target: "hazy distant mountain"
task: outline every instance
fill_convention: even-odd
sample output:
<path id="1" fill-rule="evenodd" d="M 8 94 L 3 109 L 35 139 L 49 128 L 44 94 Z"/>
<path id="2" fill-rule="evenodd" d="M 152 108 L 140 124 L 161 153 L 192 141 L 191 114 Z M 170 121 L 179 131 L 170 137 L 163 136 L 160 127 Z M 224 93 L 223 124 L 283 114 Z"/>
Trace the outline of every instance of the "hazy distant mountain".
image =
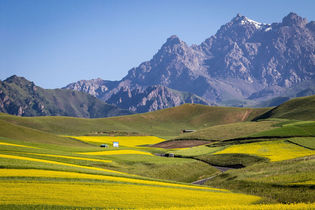
<path id="1" fill-rule="evenodd" d="M 120 82 L 103 81 L 106 88 L 97 92 L 96 96 L 107 102 L 112 97 L 111 103 L 120 105 L 120 97 L 116 94 L 125 94 L 121 89 L 133 91 L 132 97 L 127 101 L 132 101 L 133 97 L 137 102 L 141 96 L 146 96 L 142 92 L 136 90 L 158 85 L 195 94 L 211 103 L 226 104 L 235 106 L 250 105 L 276 97 L 281 96 L 289 90 L 298 90 L 304 94 L 310 93 L 307 83 L 314 87 L 312 82 L 315 78 L 315 21 L 310 22 L 294 13 L 290 13 L 279 23 L 267 24 L 259 23 L 239 14 L 219 29 L 215 35 L 207 39 L 199 45 L 189 46 L 176 36 L 171 36 L 150 61 L 144 62 L 137 67 L 130 70 L 127 75 Z M 71 89 L 76 89 L 85 92 L 92 92 L 83 87 L 90 86 L 98 86 L 103 80 L 80 82 L 65 87 Z M 303 83 L 305 90 L 298 88 Z M 134 106 L 136 102 L 127 104 Z M 154 107 L 159 109 L 159 105 Z M 151 107 L 146 111 L 151 111 Z"/>
<path id="2" fill-rule="evenodd" d="M 59 89 L 48 90 L 39 87 L 22 77 L 12 76 L 0 82 L 0 112 L 22 116 L 55 116 L 60 115 L 64 116 L 85 117 L 89 117 L 93 118 L 102 117 L 130 114 L 131 112 L 127 110 L 122 110 L 113 105 L 109 105 L 88 94 L 71 90 Z"/>

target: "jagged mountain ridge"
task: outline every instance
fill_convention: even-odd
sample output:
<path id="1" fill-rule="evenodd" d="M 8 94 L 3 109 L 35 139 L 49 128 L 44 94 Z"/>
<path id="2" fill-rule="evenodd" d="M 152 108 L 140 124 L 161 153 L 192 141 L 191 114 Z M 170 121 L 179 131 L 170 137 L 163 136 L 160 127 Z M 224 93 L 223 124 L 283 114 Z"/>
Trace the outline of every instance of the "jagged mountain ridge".
<path id="1" fill-rule="evenodd" d="M 191 92 L 205 99 L 209 102 L 223 104 L 230 100 L 257 102 L 279 96 L 289 89 L 296 89 L 302 82 L 315 80 L 315 21 L 310 22 L 294 13 L 290 13 L 279 23 L 265 24 L 259 23 L 239 14 L 228 23 L 222 26 L 215 35 L 207 39 L 199 45 L 189 46 L 176 36 L 171 36 L 150 61 L 143 62 L 137 68 L 132 68 L 122 80 L 116 83 L 113 88 L 102 92 L 102 98 L 105 102 L 110 98 L 120 93 L 120 88 L 136 89 L 159 85 L 181 91 Z M 114 100 L 110 102 L 116 104 Z"/>
<path id="2" fill-rule="evenodd" d="M 146 88 L 132 88 L 132 89 L 128 87 L 122 88 L 116 93 L 111 96 L 107 101 L 107 103 L 116 105 L 121 108 L 130 110 L 139 113 L 148 112 L 166 108 L 178 106 L 185 103 L 194 103 L 206 105 L 215 105 L 211 104 L 202 98 L 196 95 L 191 93 L 178 91 L 159 85 L 154 86 L 150 86 Z"/>
<path id="3" fill-rule="evenodd" d="M 77 82 L 69 84 L 66 89 L 70 89 L 78 91 L 87 93 L 100 99 L 106 100 L 103 98 L 106 97 L 106 93 L 115 88 L 120 83 L 117 81 L 113 81 L 103 80 L 100 78 L 96 78 L 98 79 L 85 80 L 81 80 Z"/>
<path id="4" fill-rule="evenodd" d="M 88 94 L 71 90 L 59 89 L 44 89 L 38 86 L 22 77 L 19 77 L 14 75 L 1 82 L 0 80 L 0 112 L 21 116 L 70 116 L 77 117 L 96 118 L 130 114 L 132 113 L 127 110 L 123 110 L 113 105 L 110 105 Z"/>

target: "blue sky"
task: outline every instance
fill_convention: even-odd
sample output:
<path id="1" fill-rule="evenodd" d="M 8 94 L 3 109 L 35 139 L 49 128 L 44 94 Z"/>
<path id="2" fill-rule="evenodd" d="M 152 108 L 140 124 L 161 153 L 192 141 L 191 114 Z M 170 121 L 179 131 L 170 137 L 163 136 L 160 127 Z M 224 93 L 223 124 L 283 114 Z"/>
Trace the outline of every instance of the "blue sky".
<path id="1" fill-rule="evenodd" d="M 220 26 L 226 23 L 239 13 L 257 21 L 267 23 L 280 22 L 282 18 L 292 11 L 309 20 L 315 20 L 315 0 L 266 0 L 262 1 L 248 0 L 222 0 L 218 1 L 202 0 L 124 0 L 0 0 L 0 81 L 14 74 L 25 77 L 40 86 L 46 88 L 59 88 L 77 80 L 99 78 L 110 80 L 119 80 L 126 75 L 131 68 L 138 66 L 141 62 L 150 60 L 170 35 L 176 34 L 182 40 L 189 44 L 199 44 L 207 38 L 216 33 Z"/>

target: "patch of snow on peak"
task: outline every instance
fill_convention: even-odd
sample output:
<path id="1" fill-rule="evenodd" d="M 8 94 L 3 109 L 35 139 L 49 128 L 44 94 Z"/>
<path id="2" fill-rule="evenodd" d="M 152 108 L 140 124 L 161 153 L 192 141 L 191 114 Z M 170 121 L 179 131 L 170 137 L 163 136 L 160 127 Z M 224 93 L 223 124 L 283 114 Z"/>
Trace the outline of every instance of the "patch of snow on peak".
<path id="1" fill-rule="evenodd" d="M 261 23 L 250 19 L 246 17 L 241 21 L 241 23 L 242 25 L 247 24 L 251 24 L 255 26 L 257 28 L 255 29 L 260 29 L 266 26 L 269 26 L 269 24 Z"/>

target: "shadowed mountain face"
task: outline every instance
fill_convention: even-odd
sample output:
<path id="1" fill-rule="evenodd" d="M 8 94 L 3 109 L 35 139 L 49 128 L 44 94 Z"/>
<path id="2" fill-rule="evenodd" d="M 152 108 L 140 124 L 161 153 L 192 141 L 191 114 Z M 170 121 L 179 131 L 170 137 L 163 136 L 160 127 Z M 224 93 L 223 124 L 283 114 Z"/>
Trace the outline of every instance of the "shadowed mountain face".
<path id="1" fill-rule="evenodd" d="M 131 114 L 131 112 L 127 110 L 122 110 L 115 106 L 107 104 L 88 94 L 71 90 L 59 89 L 48 90 L 39 87 L 22 77 L 12 76 L 0 82 L 0 112 L 21 116 L 56 116 L 60 115 L 64 116 L 83 117 L 95 118 L 122 115 L 127 114 Z"/>
<path id="2" fill-rule="evenodd" d="M 199 45 L 189 46 L 176 36 L 171 36 L 150 61 L 144 62 L 137 67 L 130 70 L 126 76 L 118 82 L 103 81 L 106 87 L 95 95 L 105 101 L 111 98 L 110 103 L 116 104 L 125 108 L 134 109 L 137 105 L 142 93 L 136 89 L 145 89 L 156 85 L 163 86 L 180 91 L 190 92 L 199 96 L 211 103 L 224 104 L 228 101 L 243 101 L 241 105 L 248 105 L 282 95 L 292 88 L 293 92 L 298 89 L 300 84 L 315 80 L 315 21 L 310 22 L 294 13 L 290 13 L 279 23 L 267 24 L 259 23 L 239 14 L 228 23 L 222 26 L 215 35 L 207 39 Z M 134 90 L 131 98 L 135 98 L 135 102 L 129 97 L 128 101 L 129 107 L 127 107 L 115 99 L 124 101 L 123 93 L 120 88 Z M 79 91 L 90 92 L 82 88 L 88 83 L 97 86 L 98 82 L 89 81 L 80 85 L 81 81 L 65 87 L 73 90 L 75 85 Z M 154 106 L 158 109 L 165 106 Z M 311 88 L 306 85 L 305 90 Z M 152 107 L 145 110 L 151 111 Z M 175 104 L 169 103 L 170 107 Z M 309 82 L 310 86 L 315 85 Z M 164 101 L 173 101 L 168 99 Z"/>

